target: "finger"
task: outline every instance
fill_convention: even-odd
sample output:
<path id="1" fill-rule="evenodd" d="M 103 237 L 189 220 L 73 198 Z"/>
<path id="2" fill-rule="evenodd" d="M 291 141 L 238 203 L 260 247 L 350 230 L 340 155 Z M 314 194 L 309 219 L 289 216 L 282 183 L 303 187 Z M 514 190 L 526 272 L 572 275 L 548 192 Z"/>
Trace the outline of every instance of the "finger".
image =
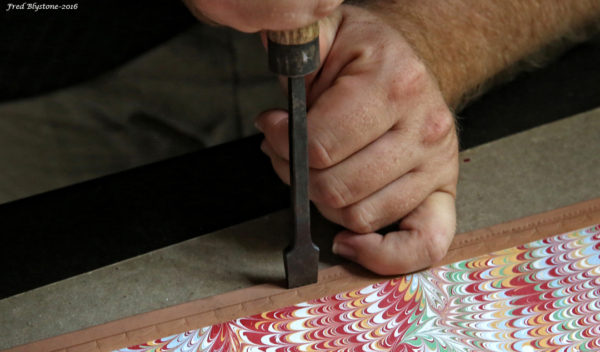
<path id="1" fill-rule="evenodd" d="M 388 185 L 399 179 L 415 167 L 421 158 L 420 148 L 417 152 L 408 147 L 410 142 L 401 131 L 394 130 L 387 133 L 381 138 L 345 161 L 325 170 L 311 170 L 309 180 L 309 196 L 330 219 L 345 226 L 350 226 L 346 219 L 369 209 L 381 217 L 376 220 L 367 215 L 361 215 L 360 219 L 370 219 L 360 226 L 383 226 L 398 219 L 407 213 L 411 206 L 416 206 L 428 193 L 430 188 L 416 183 L 417 174 L 411 174 L 388 188 L 383 189 Z M 260 148 L 271 158 L 272 164 L 277 174 L 285 183 L 289 185 L 289 162 L 276 154 L 268 141 L 264 140 Z M 412 199 L 413 203 L 404 201 L 402 207 L 384 207 L 385 202 L 391 201 L 400 202 L 407 199 Z M 412 189 L 421 190 L 422 196 L 417 197 L 405 194 Z M 383 188 L 382 194 L 375 196 L 371 199 L 364 199 Z M 362 202 L 349 208 L 341 209 L 358 202 Z M 374 227 L 367 230 L 373 230 L 379 227 Z"/>
<path id="2" fill-rule="evenodd" d="M 434 192 L 424 202 L 401 222 L 399 231 L 388 233 L 384 236 L 374 233 L 360 235 L 347 231 L 338 234 L 334 240 L 333 251 L 338 254 L 356 262 L 377 273 L 384 275 L 393 275 L 411 272 L 425 268 L 441 260 L 445 255 L 449 247 L 455 232 L 456 220 L 456 214 L 454 198 L 451 194 L 444 192 Z"/>
<path id="3" fill-rule="evenodd" d="M 287 111 L 279 109 L 273 109 L 262 112 L 255 119 L 255 127 L 264 134 L 274 155 L 276 155 L 285 160 L 289 160 L 288 129 L 288 123 L 289 115 Z M 273 146 L 277 144 L 277 148 Z"/>
<path id="4" fill-rule="evenodd" d="M 261 30 L 284 30 L 302 27 L 314 22 L 330 14 L 343 0 L 304 0 L 300 1 L 294 0 L 183 0 L 195 16 L 200 17 L 205 16 L 218 23 L 246 32 L 255 32 Z"/>
<path id="5" fill-rule="evenodd" d="M 329 220 L 357 233 L 369 233 L 388 225 L 407 215 L 428 197 L 437 187 L 438 180 L 433 180 L 422 172 L 415 171 L 406 174 L 363 200 L 343 208 L 333 208 L 318 202 L 314 202 L 319 211 Z"/>
<path id="6" fill-rule="evenodd" d="M 263 140 L 261 144 L 261 149 L 271 160 L 272 165 L 274 170 L 278 176 L 285 184 L 290 185 L 289 162 L 281 158 L 274 153 L 267 140 Z"/>
<path id="7" fill-rule="evenodd" d="M 369 79 L 361 76 L 346 76 L 338 79 L 335 84 L 321 96 L 309 111 L 307 117 L 309 166 L 318 169 L 323 169 L 334 165 L 345 159 L 382 135 L 392 127 L 398 118 L 396 112 L 389 112 L 386 105 L 380 103 L 380 93 L 377 88 L 364 89 Z M 287 119 L 282 120 L 280 115 L 262 114 L 256 119 L 258 124 L 275 152 L 282 158 L 287 159 L 289 152 L 288 146 Z M 414 100 L 405 103 L 411 106 L 418 103 Z M 420 109 L 415 107 L 416 112 Z"/>
<path id="8" fill-rule="evenodd" d="M 323 74 L 323 70 L 328 61 L 328 57 L 332 52 L 332 50 L 338 30 L 343 20 L 343 16 L 341 11 L 336 11 L 327 17 L 320 20 L 319 25 L 319 49 L 320 61 L 319 69 L 312 73 L 306 76 L 306 85 L 308 93 L 307 96 L 307 107 L 310 108 L 314 99 L 310 98 L 313 96 L 320 96 L 323 91 L 314 92 L 313 83 Z M 331 75 L 331 65 L 327 65 L 328 67 L 324 69 Z"/>
<path id="9" fill-rule="evenodd" d="M 322 169 L 330 167 L 340 162 L 372 142 L 389 130 L 409 111 L 413 114 L 420 114 L 431 105 L 431 101 L 422 101 L 428 96 L 419 94 L 430 88 L 431 81 L 426 80 L 425 71 L 419 67 L 409 72 L 396 72 L 390 76 L 401 75 L 402 79 L 392 79 L 393 77 L 380 74 L 380 70 L 370 70 L 357 74 L 338 77 L 331 86 L 319 96 L 309 110 L 307 117 L 309 165 L 311 168 Z M 285 160 L 288 155 L 288 143 L 287 122 L 274 124 L 269 119 L 261 120 L 265 117 L 260 117 L 257 121 L 262 127 L 266 137 L 275 152 Z"/>
<path id="10" fill-rule="evenodd" d="M 415 168 L 423 157 L 424 148 L 415 148 L 415 143 L 406 135 L 405 131 L 392 129 L 377 140 L 345 160 L 327 169 L 321 170 L 312 170 L 310 177 L 310 192 L 312 200 L 325 206 L 338 209 L 358 202 L 378 191 Z"/>
<path id="11" fill-rule="evenodd" d="M 323 169 L 336 164 L 351 155 L 376 139 L 388 130 L 401 118 L 402 111 L 418 111 L 421 105 L 416 97 L 428 87 L 427 73 L 423 65 L 415 64 L 420 61 L 407 58 L 411 51 L 400 48 L 383 52 L 380 50 L 374 51 L 372 47 L 363 43 L 373 43 L 373 38 L 366 40 L 362 39 L 363 44 L 349 45 L 336 38 L 324 63 L 307 96 L 311 106 L 308 113 L 309 149 L 309 164 L 311 168 Z M 270 126 L 266 120 L 263 129 L 266 137 L 275 152 L 286 160 L 288 153 L 287 125 Z M 345 38 L 355 38 L 367 35 L 359 31 L 344 33 Z M 338 23 L 339 31 L 345 31 L 346 27 Z M 344 8 L 340 13 L 348 12 L 349 8 Z"/>

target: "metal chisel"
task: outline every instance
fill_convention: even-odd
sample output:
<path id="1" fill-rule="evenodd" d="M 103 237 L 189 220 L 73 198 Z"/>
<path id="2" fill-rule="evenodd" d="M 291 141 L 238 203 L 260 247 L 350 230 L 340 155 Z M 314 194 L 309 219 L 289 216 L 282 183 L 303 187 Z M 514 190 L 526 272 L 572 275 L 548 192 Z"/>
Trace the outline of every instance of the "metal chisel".
<path id="1" fill-rule="evenodd" d="M 309 26 L 293 30 L 268 32 L 268 52 L 270 69 L 277 74 L 288 77 L 289 137 L 290 180 L 291 184 L 291 205 L 293 216 L 293 238 L 290 245 L 284 252 L 285 269 L 288 288 L 292 288 L 306 285 L 317 282 L 319 249 L 312 241 L 310 229 L 310 206 L 308 194 L 308 181 L 309 177 L 306 109 L 306 96 L 304 76 L 316 70 L 319 65 L 319 25 L 317 21 Z"/>

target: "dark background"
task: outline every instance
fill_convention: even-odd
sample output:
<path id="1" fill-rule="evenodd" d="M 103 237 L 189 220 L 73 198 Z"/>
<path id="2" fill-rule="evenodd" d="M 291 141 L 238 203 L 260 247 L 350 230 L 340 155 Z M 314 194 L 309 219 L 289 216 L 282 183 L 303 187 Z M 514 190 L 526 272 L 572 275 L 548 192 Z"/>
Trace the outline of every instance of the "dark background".
<path id="1" fill-rule="evenodd" d="M 0 232 L 2 241 L 0 298 L 5 297 L 260 216 L 287 207 L 289 193 L 274 174 L 268 161 L 259 150 L 260 136 L 254 136 L 215 147 L 6 204 L 0 205 Z M 39 95 L 91 79 L 130 60 L 197 23 L 179 1 L 163 0 L 141 2 L 105 0 L 83 2 L 75 13 L 65 11 L 5 13 L 5 6 L 0 13 L 0 102 Z M 523 73 L 510 82 L 487 93 L 462 111 L 459 118 L 461 148 L 466 149 L 530 128 L 600 106 L 600 40 L 596 39 L 573 48 L 547 67 L 536 71 Z M 212 174 L 205 174 L 203 165 L 211 165 Z"/>

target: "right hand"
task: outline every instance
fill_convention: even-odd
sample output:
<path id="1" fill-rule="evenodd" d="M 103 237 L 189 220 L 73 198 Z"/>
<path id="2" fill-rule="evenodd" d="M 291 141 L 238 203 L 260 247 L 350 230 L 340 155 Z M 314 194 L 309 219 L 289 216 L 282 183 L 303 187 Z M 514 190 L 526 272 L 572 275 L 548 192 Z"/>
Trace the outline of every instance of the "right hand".
<path id="1" fill-rule="evenodd" d="M 341 4 L 343 0 L 183 0 L 190 10 L 197 18 L 211 21 L 223 25 L 245 32 L 256 32 L 262 30 L 284 30 L 302 27 L 329 15 Z"/>
<path id="2" fill-rule="evenodd" d="M 307 103 L 309 107 L 307 118 L 309 163 L 310 168 L 309 195 L 314 204 L 326 218 L 347 228 L 335 237 L 333 251 L 379 274 L 392 275 L 415 271 L 436 263 L 445 255 L 455 232 L 456 212 L 454 203 L 458 173 L 458 142 L 452 114 L 434 77 L 401 32 L 384 21 L 378 11 L 343 5 L 330 16 L 320 22 L 321 66 L 319 71 L 307 77 Z M 270 159 L 280 179 L 289 184 L 288 112 L 281 110 L 271 110 L 261 114 L 256 122 L 266 139 L 261 146 Z M 376 233 L 377 229 L 399 221 L 397 228 L 387 233 Z"/>

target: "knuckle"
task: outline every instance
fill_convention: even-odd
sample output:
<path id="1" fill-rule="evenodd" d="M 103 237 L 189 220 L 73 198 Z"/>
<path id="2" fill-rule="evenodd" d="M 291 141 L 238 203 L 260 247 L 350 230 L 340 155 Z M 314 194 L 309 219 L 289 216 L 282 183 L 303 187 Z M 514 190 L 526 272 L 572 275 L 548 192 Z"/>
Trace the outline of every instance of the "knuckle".
<path id="1" fill-rule="evenodd" d="M 310 166 L 317 169 L 324 169 L 330 167 L 334 165 L 334 161 L 331 154 L 332 152 L 324 143 L 315 138 L 308 141 L 308 150 L 309 162 Z"/>
<path id="2" fill-rule="evenodd" d="M 406 69 L 400 70 L 393 77 L 388 91 L 387 98 L 390 103 L 398 103 L 415 97 L 423 93 L 427 86 L 429 78 L 428 72 L 424 64 L 418 60 L 414 60 Z"/>
<path id="3" fill-rule="evenodd" d="M 425 235 L 428 239 L 425 247 L 430 263 L 428 264 L 433 264 L 438 262 L 444 258 L 448 250 L 448 246 L 444 244 L 447 242 L 444 238 L 446 236 L 445 231 L 434 231 L 430 233 Z"/>
<path id="4" fill-rule="evenodd" d="M 312 181 L 315 200 L 320 203 L 331 208 L 338 209 L 348 205 L 352 195 L 350 189 L 343 180 L 335 176 L 321 172 L 314 175 Z"/>
<path id="5" fill-rule="evenodd" d="M 435 109 L 429 113 L 426 117 L 421 131 L 422 143 L 425 145 L 429 145 L 434 144 L 442 140 L 454 131 L 454 118 L 449 109 L 445 106 L 441 107 L 443 108 Z"/>
<path id="6" fill-rule="evenodd" d="M 406 243 L 390 236 L 394 234 L 387 234 L 383 236 L 383 247 L 381 251 L 374 260 L 374 271 L 382 275 L 396 275 L 410 271 L 409 268 L 411 259 L 406 256 L 399 256 L 398 253 L 403 253 Z"/>
<path id="7" fill-rule="evenodd" d="M 367 209 L 367 206 L 359 203 L 359 204 L 354 205 L 347 208 L 342 211 L 342 218 L 343 226 L 356 233 L 369 233 L 375 231 L 376 229 L 374 222 L 373 213 Z"/>

